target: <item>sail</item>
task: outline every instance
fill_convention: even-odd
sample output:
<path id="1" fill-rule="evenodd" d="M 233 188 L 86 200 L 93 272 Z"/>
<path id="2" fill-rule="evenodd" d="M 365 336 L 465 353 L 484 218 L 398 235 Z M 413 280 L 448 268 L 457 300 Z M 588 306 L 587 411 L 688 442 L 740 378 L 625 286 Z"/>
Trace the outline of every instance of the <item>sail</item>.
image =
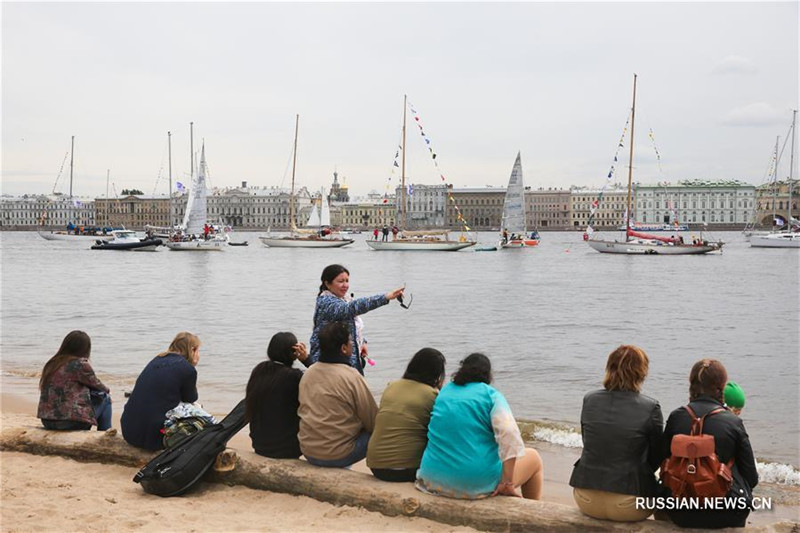
<path id="1" fill-rule="evenodd" d="M 634 237 L 644 239 L 661 241 L 661 242 L 677 244 L 680 242 L 678 238 L 658 236 L 640 232 L 635 231 L 629 228 L 625 234 L 629 237 Z"/>
<path id="2" fill-rule="evenodd" d="M 526 223 L 524 199 L 524 185 L 521 164 L 521 156 L 519 151 L 509 180 L 504 203 L 502 222 L 501 229 L 511 233 L 522 234 L 526 233 Z"/>
<path id="3" fill-rule="evenodd" d="M 203 234 L 203 225 L 207 222 L 206 179 L 205 181 L 206 165 L 204 151 L 204 145 L 201 150 L 201 158 L 197 173 L 193 178 L 186 209 L 183 225 L 187 234 Z"/>
<path id="4" fill-rule="evenodd" d="M 320 219 L 320 226 L 331 226 L 329 200 L 325 194 L 324 188 L 323 190 L 322 199 L 322 203 Z"/>
<path id="5" fill-rule="evenodd" d="M 316 204 L 314 204 L 306 224 L 307 227 L 316 227 L 320 226 L 320 216 Z"/>

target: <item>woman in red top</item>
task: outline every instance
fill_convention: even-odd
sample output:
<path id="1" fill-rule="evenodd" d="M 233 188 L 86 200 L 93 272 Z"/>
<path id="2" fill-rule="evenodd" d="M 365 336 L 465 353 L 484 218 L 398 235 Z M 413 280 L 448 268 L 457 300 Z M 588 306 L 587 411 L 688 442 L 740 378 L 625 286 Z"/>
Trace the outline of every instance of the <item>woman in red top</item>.
<path id="1" fill-rule="evenodd" d="M 58 430 L 88 430 L 95 424 L 98 430 L 105 430 L 111 428 L 111 417 L 112 413 L 110 391 L 96 376 L 89 362 L 91 347 L 90 337 L 83 331 L 76 330 L 69 333 L 64 339 L 57 353 L 45 364 L 40 381 L 40 398 L 37 415 L 42 421 L 44 428 Z"/>

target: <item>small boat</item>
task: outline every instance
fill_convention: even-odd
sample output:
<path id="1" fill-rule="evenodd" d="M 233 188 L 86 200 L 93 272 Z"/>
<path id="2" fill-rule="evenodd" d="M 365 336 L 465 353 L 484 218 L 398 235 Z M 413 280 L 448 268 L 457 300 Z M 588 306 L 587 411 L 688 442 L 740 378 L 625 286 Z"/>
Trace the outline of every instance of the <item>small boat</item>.
<path id="1" fill-rule="evenodd" d="M 407 96 L 404 96 L 404 106 L 401 148 L 402 153 L 401 176 L 401 198 L 398 208 L 398 216 L 400 220 L 400 232 L 392 241 L 372 240 L 366 240 L 366 245 L 376 251 L 457 251 L 475 245 L 478 241 L 470 239 L 462 232 L 458 240 L 450 239 L 448 230 L 410 231 L 404 229 L 407 221 L 407 211 L 405 175 L 406 169 L 405 158 L 406 142 L 406 118 L 408 106 Z"/>
<path id="2" fill-rule="evenodd" d="M 224 251 L 228 244 L 228 235 L 215 233 L 213 235 L 203 232 L 208 229 L 207 215 L 206 164 L 204 146 L 201 149 L 201 157 L 198 169 L 193 178 L 182 226 L 186 228 L 186 234 L 179 232 L 173 235 L 166 244 L 169 249 L 175 251 Z"/>
<path id="3" fill-rule="evenodd" d="M 268 235 L 259 237 L 260 241 L 267 247 L 282 248 L 337 248 L 352 244 L 355 240 L 343 238 L 335 232 L 330 229 L 330 218 L 328 201 L 323 192 L 321 214 L 317 212 L 316 205 L 313 206 L 312 212 L 307 223 L 308 226 L 318 226 L 318 229 L 297 229 L 295 219 L 295 182 L 297 143 L 299 124 L 299 115 L 296 115 L 296 121 L 292 168 L 292 180 L 289 207 L 290 235 L 272 236 L 270 231 Z"/>
<path id="4" fill-rule="evenodd" d="M 796 233 L 774 233 L 766 235 L 753 235 L 750 239 L 750 246 L 758 248 L 800 248 L 800 233 L 794 232 Z"/>
<path id="5" fill-rule="evenodd" d="M 113 238 L 110 240 L 96 240 L 96 244 L 90 247 L 93 250 L 122 250 L 145 251 L 156 251 L 158 247 L 163 245 L 163 241 L 159 238 L 147 237 L 144 240 L 137 237 L 135 231 L 129 230 L 116 230 L 112 232 Z"/>
<path id="6" fill-rule="evenodd" d="M 485 252 L 498 251 L 498 247 L 496 246 L 478 246 L 473 249 L 473 251 L 478 252 Z"/>
<path id="7" fill-rule="evenodd" d="M 721 251 L 724 242 L 710 242 L 701 238 L 695 240 L 691 243 L 684 243 L 683 237 L 666 237 L 637 232 L 632 227 L 632 216 L 628 216 L 625 228 L 625 240 L 608 240 L 592 237 L 592 228 L 588 228 L 584 239 L 590 247 L 601 253 L 636 255 L 695 255 Z M 636 87 L 637 75 L 634 73 L 633 88 L 633 100 L 630 119 L 630 151 L 629 156 L 627 208 L 625 213 L 633 213 L 631 208 L 634 143 L 634 132 L 636 101 Z"/>
<path id="8" fill-rule="evenodd" d="M 793 216 L 791 202 L 787 202 L 788 206 L 788 215 L 789 219 L 787 223 L 778 213 L 773 213 L 773 223 L 781 222 L 782 226 L 781 231 L 772 232 L 767 234 L 752 234 L 750 237 L 750 243 L 751 247 L 760 248 L 800 248 L 800 221 Z M 794 110 L 791 128 L 791 150 L 789 178 L 789 198 L 794 198 L 795 194 L 793 188 L 794 183 L 795 139 L 795 130 L 796 126 L 797 110 Z M 775 167 L 775 176 L 777 181 L 777 161 Z M 777 143 L 776 145 L 776 155 L 777 153 Z"/>
<path id="9" fill-rule="evenodd" d="M 234 242 L 232 241 L 227 244 L 230 246 L 248 246 L 248 242 L 247 241 L 239 242 Z"/>
<path id="10" fill-rule="evenodd" d="M 537 246 L 539 242 L 538 232 L 533 232 L 528 236 L 525 208 L 524 195 L 525 190 L 521 162 L 521 153 L 518 152 L 507 187 L 503 210 L 501 240 L 498 246 L 503 249 L 514 248 L 523 248 Z"/>

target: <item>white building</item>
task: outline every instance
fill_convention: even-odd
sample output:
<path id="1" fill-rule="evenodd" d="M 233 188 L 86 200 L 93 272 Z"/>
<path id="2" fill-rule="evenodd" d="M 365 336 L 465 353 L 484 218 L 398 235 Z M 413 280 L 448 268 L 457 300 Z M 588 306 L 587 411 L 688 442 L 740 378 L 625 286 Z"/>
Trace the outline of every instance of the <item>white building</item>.
<path id="1" fill-rule="evenodd" d="M 25 195 L 21 197 L 4 196 L 0 197 L 0 227 L 10 229 L 14 228 L 23 229 L 41 226 L 51 229 L 64 229 L 71 222 L 77 225 L 91 226 L 95 224 L 95 216 L 94 201 L 89 198 L 70 197 L 60 194 L 53 195 Z"/>
<path id="2" fill-rule="evenodd" d="M 674 223 L 676 214 L 678 223 L 689 224 L 745 224 L 751 220 L 755 206 L 755 186 L 735 180 L 714 181 L 696 180 L 685 180 L 675 184 L 635 185 L 635 220 L 644 223 Z"/>
<path id="3" fill-rule="evenodd" d="M 403 200 L 403 192 L 401 187 L 397 187 L 395 191 L 395 207 L 398 213 L 403 212 L 399 216 L 403 216 L 404 220 L 395 221 L 398 225 L 404 224 L 405 229 L 419 229 L 442 228 L 446 227 L 447 184 L 436 185 L 412 184 L 407 187 L 405 198 L 405 210 L 400 207 Z"/>

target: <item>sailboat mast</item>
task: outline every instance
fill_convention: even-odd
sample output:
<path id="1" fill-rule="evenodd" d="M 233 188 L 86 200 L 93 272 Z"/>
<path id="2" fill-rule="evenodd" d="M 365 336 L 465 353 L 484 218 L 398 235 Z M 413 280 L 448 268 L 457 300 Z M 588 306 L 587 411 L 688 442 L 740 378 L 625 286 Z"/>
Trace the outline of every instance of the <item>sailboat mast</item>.
<path id="1" fill-rule="evenodd" d="M 168 195 L 169 227 L 172 228 L 173 224 L 172 197 L 172 185 L 171 162 L 171 133 L 172 132 L 168 131 L 168 170 L 169 184 Z"/>
<path id="2" fill-rule="evenodd" d="M 790 160 L 789 183 L 789 190 L 788 213 L 789 215 L 787 223 L 791 224 L 792 216 L 793 187 L 793 180 L 794 159 L 795 147 L 795 134 L 796 124 L 797 110 L 793 110 L 792 132 L 791 141 Z"/>
<path id="3" fill-rule="evenodd" d="M 632 175 L 633 163 L 634 141 L 635 108 L 636 96 L 636 89 L 637 75 L 634 73 L 633 94 L 633 99 L 631 113 L 631 130 L 630 141 L 629 164 L 627 200 L 626 242 L 628 240 L 627 231 L 631 228 L 632 210 Z"/>
<path id="4" fill-rule="evenodd" d="M 296 166 L 297 144 L 299 125 L 299 113 L 296 116 L 296 122 L 294 144 L 293 150 L 292 173 L 292 177 L 290 199 L 290 227 L 293 231 L 296 227 L 295 220 L 295 178 Z"/>
<path id="5" fill-rule="evenodd" d="M 193 152 L 193 122 L 190 122 L 190 174 L 191 175 L 193 180 L 194 173 Z"/>
<path id="6" fill-rule="evenodd" d="M 405 175 L 406 147 L 406 127 L 407 105 L 407 95 L 404 95 L 403 118 L 402 137 L 401 182 L 401 201 L 400 205 L 402 218 L 398 217 L 398 222 L 401 228 L 405 229 L 407 220 L 406 217 L 406 198 Z"/>
<path id="7" fill-rule="evenodd" d="M 773 196 L 772 201 L 773 213 L 772 225 L 774 228 L 777 209 L 778 181 L 779 148 L 780 136 L 776 136 L 775 153 L 775 162 L 773 170 L 772 182 Z"/>
<path id="8" fill-rule="evenodd" d="M 74 140 L 75 136 L 72 136 L 71 139 L 70 163 L 70 182 L 69 197 L 72 198 L 73 194 L 73 173 L 74 151 Z"/>

